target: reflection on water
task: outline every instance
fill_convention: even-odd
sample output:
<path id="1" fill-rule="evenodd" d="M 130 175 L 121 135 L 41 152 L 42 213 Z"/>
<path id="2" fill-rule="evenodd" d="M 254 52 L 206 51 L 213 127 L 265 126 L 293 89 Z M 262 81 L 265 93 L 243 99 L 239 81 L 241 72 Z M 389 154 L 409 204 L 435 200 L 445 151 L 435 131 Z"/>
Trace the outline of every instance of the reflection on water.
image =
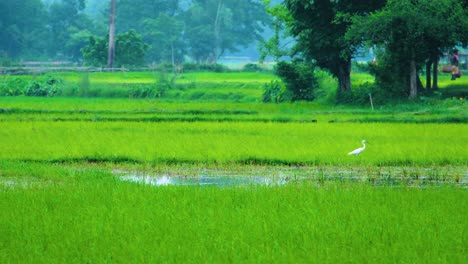
<path id="1" fill-rule="evenodd" d="M 156 186 L 178 185 L 193 186 L 217 186 L 221 187 L 238 186 L 260 185 L 261 186 L 274 186 L 283 185 L 289 182 L 288 178 L 253 176 L 238 176 L 236 177 L 230 176 L 169 176 L 165 175 L 159 176 L 137 175 L 125 175 L 120 177 L 122 180 L 127 181 L 141 183 Z"/>

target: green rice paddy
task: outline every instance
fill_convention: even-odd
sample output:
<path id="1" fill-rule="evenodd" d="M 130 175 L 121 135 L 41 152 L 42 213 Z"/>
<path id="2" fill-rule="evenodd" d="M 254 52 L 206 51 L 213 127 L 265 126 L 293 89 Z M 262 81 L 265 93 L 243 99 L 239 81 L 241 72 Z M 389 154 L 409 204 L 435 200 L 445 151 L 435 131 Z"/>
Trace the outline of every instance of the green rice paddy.
<path id="1" fill-rule="evenodd" d="M 379 106 L 375 109 L 305 103 L 262 104 L 254 100 L 208 99 L 211 93 L 216 93 L 216 84 L 236 90 L 234 85 L 244 85 L 237 90 L 255 97 L 259 86 L 272 80 L 271 74 L 243 73 L 186 73 L 181 81 L 200 83 L 208 78 L 213 81 L 205 87 L 205 100 L 179 100 L 116 98 L 69 98 L 0 97 L 0 263 L 101 263 L 110 262 L 193 263 L 256 262 L 279 263 L 396 263 L 467 263 L 468 139 L 467 110 L 466 101 L 459 98 Z M 285 185 L 220 186 L 152 186 L 140 182 L 123 181 L 119 175 L 133 173 L 152 176 L 182 177 L 226 176 L 253 177 L 281 177 L 289 181 Z M 129 81 L 136 83 L 153 82 L 155 77 L 148 73 L 90 74 L 90 89 L 101 82 L 109 86 Z M 360 146 L 363 139 L 368 141 L 366 150 L 359 156 L 348 156 L 348 152 Z M 81 77 L 75 74 L 63 74 L 63 80 L 79 83 Z"/>

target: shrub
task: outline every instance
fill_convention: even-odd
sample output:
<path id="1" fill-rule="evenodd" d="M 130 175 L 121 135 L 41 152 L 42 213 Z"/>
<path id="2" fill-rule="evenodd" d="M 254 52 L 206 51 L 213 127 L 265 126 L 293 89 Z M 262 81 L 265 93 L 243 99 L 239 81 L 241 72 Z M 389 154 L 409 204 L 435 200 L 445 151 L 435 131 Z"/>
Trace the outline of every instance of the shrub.
<path id="1" fill-rule="evenodd" d="M 18 96 L 23 94 L 23 88 L 25 85 L 25 81 L 22 79 L 18 78 L 14 77 L 16 78 L 10 78 L 0 81 L 0 96 Z"/>
<path id="2" fill-rule="evenodd" d="M 251 63 L 247 63 L 247 64 L 243 66 L 242 71 L 247 72 L 256 72 L 263 71 L 263 69 L 257 64 Z"/>
<path id="3" fill-rule="evenodd" d="M 282 102 L 287 98 L 287 95 L 286 90 L 284 86 L 281 82 L 277 81 L 271 81 L 271 82 L 267 84 L 266 82 L 264 85 L 264 89 L 262 101 L 266 103 L 271 102 L 277 103 Z"/>
<path id="4" fill-rule="evenodd" d="M 291 101 L 303 100 L 307 101 L 311 101 L 314 99 L 314 95 L 313 91 L 318 87 L 318 83 L 317 79 L 315 75 L 315 67 L 310 64 L 302 62 L 286 62 L 282 61 L 277 64 L 275 70 L 276 74 L 281 78 L 284 83 L 286 88 L 291 94 Z"/>
<path id="5" fill-rule="evenodd" d="M 154 84 L 143 84 L 135 87 L 134 87 L 129 96 L 133 98 L 156 98 L 164 96 L 166 89 L 162 88 L 163 87 L 158 87 Z"/>
<path id="6" fill-rule="evenodd" d="M 201 71 L 220 72 L 228 72 L 229 70 L 230 69 L 226 66 L 221 64 L 202 64 L 188 63 L 184 63 L 183 66 L 183 70 L 186 71 Z"/>
<path id="7" fill-rule="evenodd" d="M 46 76 L 44 79 L 40 80 L 33 80 L 26 84 L 24 91 L 25 96 L 36 96 L 51 97 L 59 93 L 61 89 L 61 85 L 64 84 L 62 80 L 53 76 Z"/>

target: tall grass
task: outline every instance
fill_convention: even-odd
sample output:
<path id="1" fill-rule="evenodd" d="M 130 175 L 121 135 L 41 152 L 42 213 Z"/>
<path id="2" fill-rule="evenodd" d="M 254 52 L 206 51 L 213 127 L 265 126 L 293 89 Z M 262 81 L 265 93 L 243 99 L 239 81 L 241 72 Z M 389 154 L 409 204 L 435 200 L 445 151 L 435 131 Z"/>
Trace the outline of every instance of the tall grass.
<path id="1" fill-rule="evenodd" d="M 230 262 L 308 263 L 367 262 L 408 262 L 415 263 L 438 262 L 462 263 L 466 261 L 467 193 L 464 189 L 447 187 L 422 189 L 398 188 L 376 188 L 364 185 L 333 184 L 320 187 L 309 185 L 294 185 L 271 187 L 228 188 L 152 187 L 118 181 L 109 174 L 101 171 L 65 169 L 58 166 L 10 163 L 7 175 L 30 171 L 36 177 L 41 177 L 44 183 L 24 187 L 0 185 L 0 263 L 139 262 L 171 263 Z M 58 175 L 63 181 L 52 180 L 48 175 Z"/>
<path id="2" fill-rule="evenodd" d="M 467 211 L 466 172 L 468 158 L 466 101 L 458 99 L 436 101 L 428 99 L 396 106 L 376 106 L 376 110 L 314 103 L 257 104 L 254 98 L 260 98 L 262 84 L 274 78 L 271 74 L 245 73 L 186 73 L 177 80 L 181 86 L 163 91 L 174 101 L 155 99 L 52 98 L 0 97 L 0 263 L 64 263 L 141 262 L 168 263 L 275 262 L 279 263 L 396 262 L 438 262 L 465 263 L 467 259 Z M 174 175 L 188 175 L 193 172 L 208 171 L 213 168 L 242 173 L 253 171 L 267 177 L 281 175 L 285 169 L 289 174 L 307 176 L 310 181 L 282 186 L 256 186 L 220 188 L 205 188 L 174 186 L 159 188 L 119 180 L 111 171 L 115 169 L 156 171 Z M 64 81 L 80 88 L 83 96 L 109 93 L 108 96 L 120 96 L 137 87 L 139 92 L 148 92 L 147 88 L 157 83 L 159 77 L 152 73 L 96 73 L 84 75 L 63 74 Z M 375 177 L 400 177 L 402 182 L 416 182 L 423 175 L 437 183 L 417 188 L 413 184 L 393 186 L 377 186 L 371 183 Z M 328 175 L 351 175 L 369 177 L 369 181 L 326 181 Z M 335 88 L 333 78 L 324 74 L 320 80 L 325 88 L 321 92 L 328 94 Z M 362 138 L 370 143 L 359 157 L 347 156 L 348 152 L 360 146 Z M 367 81 L 368 75 L 355 75 L 353 82 Z"/>
<path id="3" fill-rule="evenodd" d="M 253 103 L 225 101 L 195 102 L 175 102 L 152 99 L 131 99 L 77 98 L 58 98 L 0 97 L 0 120 L 83 120 L 94 121 L 98 120 L 117 121 L 201 121 L 251 121 L 310 122 L 415 122 L 434 123 L 453 122 L 467 122 L 468 114 L 466 110 L 466 101 L 458 99 L 436 100 L 429 99 L 422 101 L 397 105 L 377 106 L 375 112 L 370 108 L 360 108 L 345 106 L 328 106 L 316 102 L 308 103 L 303 102 L 275 104 Z M 210 96 L 208 93 L 200 96 Z"/>
<path id="4" fill-rule="evenodd" d="M 16 122 L 4 121 L 0 133 L 0 144 L 3 150 L 0 154 L 0 159 L 49 161 L 56 160 L 83 160 L 159 162 L 222 163 L 301 164 L 355 164 L 390 165 L 465 164 L 468 159 L 467 146 L 466 124 L 414 124 L 362 123 L 277 123 L 242 122 L 170 122 L 152 123 L 130 122 Z M 345 154 L 359 146 L 363 138 L 370 142 L 365 152 L 360 157 L 351 157 Z"/>

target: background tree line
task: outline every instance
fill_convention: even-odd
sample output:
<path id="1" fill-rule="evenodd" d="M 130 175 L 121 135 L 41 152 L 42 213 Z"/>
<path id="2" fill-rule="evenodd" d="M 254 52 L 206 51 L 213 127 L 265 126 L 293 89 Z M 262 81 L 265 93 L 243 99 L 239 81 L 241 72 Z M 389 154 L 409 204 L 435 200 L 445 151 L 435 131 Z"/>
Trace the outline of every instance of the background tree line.
<path id="1" fill-rule="evenodd" d="M 350 77 L 352 61 L 358 50 L 364 47 L 372 47 L 377 53 L 376 63 L 368 66 L 376 79 L 375 84 L 360 94 L 372 93 L 383 98 L 390 97 L 416 97 L 421 92 L 438 89 L 438 64 L 441 57 L 456 46 L 467 46 L 468 39 L 468 0 L 274 0 L 116 0 L 116 16 L 115 67 L 141 65 L 151 63 L 181 63 L 188 59 L 197 63 L 216 63 L 222 54 L 237 51 L 257 41 L 261 41 L 260 49 L 263 58 L 271 55 L 279 63 L 283 57 L 288 59 L 278 64 L 277 71 L 291 91 L 298 91 L 291 97 L 295 100 L 313 100 L 317 82 L 313 75 L 315 67 L 327 71 L 338 80 L 337 96 L 345 100 L 355 100 L 356 91 L 352 86 Z M 106 65 L 108 41 L 109 1 L 86 0 L 0 0 L 0 55 L 15 59 L 65 59 L 98 66 Z M 262 31 L 272 26 L 274 34 L 270 39 L 262 40 Z M 419 76 L 423 69 L 427 73 L 425 88 Z M 92 4 L 93 9 L 89 9 L 87 3 Z"/>
<path id="2" fill-rule="evenodd" d="M 135 55 L 144 54 L 144 58 L 136 57 L 135 61 L 119 58 L 122 63 L 140 66 L 144 63 L 183 62 L 186 57 L 198 63 L 213 63 L 224 53 L 237 51 L 261 39 L 261 33 L 267 26 L 269 17 L 260 1 L 252 0 L 116 0 L 116 28 L 117 38 L 116 49 L 128 47 L 130 42 L 137 42 L 133 48 L 141 49 Z M 61 0 L 0 0 L 0 55 L 15 59 L 61 59 L 80 61 L 84 58 L 93 58 L 86 61 L 91 64 L 100 64 L 102 59 L 97 49 L 106 44 L 109 21 L 109 1 Z M 93 5 L 93 10 L 86 6 L 88 2 Z"/>

